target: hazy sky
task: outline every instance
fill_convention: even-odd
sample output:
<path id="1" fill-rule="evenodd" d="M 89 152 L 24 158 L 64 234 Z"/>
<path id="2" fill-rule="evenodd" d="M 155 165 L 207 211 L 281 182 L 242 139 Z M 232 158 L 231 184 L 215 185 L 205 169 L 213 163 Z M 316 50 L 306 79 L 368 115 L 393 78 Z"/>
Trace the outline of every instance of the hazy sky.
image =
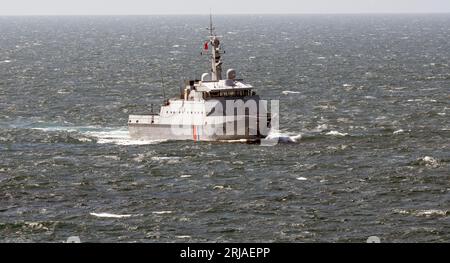
<path id="1" fill-rule="evenodd" d="M 208 14 L 210 9 L 216 14 L 233 14 L 274 13 L 421 13 L 450 12 L 450 0 L 219 0 L 115 0 L 0 0 L 0 15 L 83 15 L 97 14 L 101 15 L 116 14 Z"/>

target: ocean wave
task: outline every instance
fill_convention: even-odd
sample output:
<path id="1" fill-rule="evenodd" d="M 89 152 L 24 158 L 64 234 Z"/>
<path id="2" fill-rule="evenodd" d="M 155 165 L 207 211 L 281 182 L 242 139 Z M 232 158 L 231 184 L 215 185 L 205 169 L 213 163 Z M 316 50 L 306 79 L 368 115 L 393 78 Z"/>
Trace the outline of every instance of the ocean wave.
<path id="1" fill-rule="evenodd" d="M 413 162 L 413 164 L 421 166 L 423 166 L 435 168 L 440 166 L 440 164 L 438 160 L 430 156 L 427 156 L 419 158 L 417 160 Z"/>
<path id="2" fill-rule="evenodd" d="M 182 157 L 173 156 L 169 157 L 163 156 L 155 156 L 150 158 L 152 159 L 150 160 L 157 161 L 160 163 L 173 164 L 181 162 L 182 158 Z"/>
<path id="3" fill-rule="evenodd" d="M 396 135 L 401 134 L 406 132 L 402 129 L 400 129 L 395 131 L 394 130 L 393 135 Z"/>
<path id="4" fill-rule="evenodd" d="M 115 219 L 122 218 L 129 218 L 135 216 L 140 216 L 140 215 L 122 214 L 103 213 L 95 213 L 91 212 L 90 215 L 101 218 L 117 218 Z"/>
<path id="5" fill-rule="evenodd" d="M 53 231 L 55 227 L 59 222 L 57 221 L 20 221 L 16 222 L 8 222 L 0 223 L 0 230 L 10 229 L 17 233 L 23 233 L 31 231 L 36 232 L 47 232 L 45 231 L 51 232 Z"/>
<path id="6" fill-rule="evenodd" d="M 175 236 L 175 238 L 180 239 L 191 239 L 192 237 L 188 235 L 177 235 L 179 236 Z"/>
<path id="7" fill-rule="evenodd" d="M 418 217 L 445 217 L 449 215 L 450 215 L 450 211 L 448 210 L 431 209 L 417 210 L 410 210 L 398 209 L 394 209 L 393 212 L 397 214 L 406 215 L 412 215 Z"/>
<path id="8" fill-rule="evenodd" d="M 348 133 L 343 133 L 336 131 L 333 130 L 328 132 L 324 135 L 337 136 L 343 136 L 341 137 L 345 136 L 348 136 Z"/>
<path id="9" fill-rule="evenodd" d="M 290 91 L 286 90 L 288 91 L 282 91 L 282 94 L 286 95 L 291 94 L 300 94 L 300 92 L 296 91 Z"/>
<path id="10" fill-rule="evenodd" d="M 322 132 L 328 130 L 328 125 L 326 124 L 321 124 L 319 125 L 310 131 L 315 132 Z"/>
<path id="11" fill-rule="evenodd" d="M 158 215 L 171 214 L 174 212 L 172 211 L 167 210 L 165 211 L 154 211 L 151 213 Z"/>
<path id="12" fill-rule="evenodd" d="M 415 212 L 415 215 L 418 216 L 430 217 L 433 216 L 445 216 L 449 215 L 449 211 L 445 210 L 431 209 L 427 210 L 420 210 Z"/>

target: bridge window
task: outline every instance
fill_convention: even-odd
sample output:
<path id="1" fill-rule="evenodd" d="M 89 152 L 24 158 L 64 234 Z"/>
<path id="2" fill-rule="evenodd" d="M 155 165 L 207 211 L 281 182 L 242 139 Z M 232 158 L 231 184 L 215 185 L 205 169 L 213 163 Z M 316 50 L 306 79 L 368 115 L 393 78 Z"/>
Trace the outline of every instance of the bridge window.
<path id="1" fill-rule="evenodd" d="M 205 92 L 203 93 L 203 97 L 204 99 L 218 97 L 240 97 L 254 95 L 250 90 L 229 90 L 225 91 L 215 91 Z"/>

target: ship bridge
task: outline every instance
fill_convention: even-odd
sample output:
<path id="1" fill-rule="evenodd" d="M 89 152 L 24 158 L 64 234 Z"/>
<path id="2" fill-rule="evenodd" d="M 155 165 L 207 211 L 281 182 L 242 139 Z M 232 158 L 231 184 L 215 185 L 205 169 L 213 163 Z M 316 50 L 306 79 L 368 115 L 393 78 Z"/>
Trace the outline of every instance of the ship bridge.
<path id="1" fill-rule="evenodd" d="M 202 77 L 202 80 L 194 80 L 186 81 L 186 85 L 184 91 L 181 92 L 181 99 L 188 100 L 207 100 L 212 98 L 229 97 L 245 97 L 254 96 L 257 94 L 252 90 L 253 86 L 244 83 L 242 79 L 235 79 L 236 73 L 234 69 L 229 69 L 227 72 L 227 79 L 213 80 L 208 80 L 209 74 L 205 73 Z"/>
<path id="2" fill-rule="evenodd" d="M 203 99 L 221 97 L 242 97 L 256 95 L 252 91 L 253 86 L 243 83 L 243 79 L 235 79 L 235 70 L 231 69 L 227 71 L 228 79 L 222 80 L 212 80 L 214 81 L 204 80 L 195 82 L 191 89 L 197 92 L 203 93 Z"/>

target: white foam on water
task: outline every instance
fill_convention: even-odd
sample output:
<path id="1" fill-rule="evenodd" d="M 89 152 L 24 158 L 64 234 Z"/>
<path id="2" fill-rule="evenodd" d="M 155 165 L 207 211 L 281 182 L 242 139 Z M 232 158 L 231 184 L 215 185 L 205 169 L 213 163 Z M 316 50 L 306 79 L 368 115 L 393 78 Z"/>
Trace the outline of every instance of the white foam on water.
<path id="1" fill-rule="evenodd" d="M 75 132 L 77 131 L 76 127 L 71 127 L 73 128 L 67 127 L 60 127 L 57 126 L 53 127 L 34 127 L 30 129 L 45 131 L 43 132 L 65 131 L 70 132 Z"/>
<path id="2" fill-rule="evenodd" d="M 122 215 L 118 214 L 104 213 L 91 213 L 89 214 L 96 217 L 105 218 L 128 218 L 133 216 L 128 214 Z"/>
<path id="3" fill-rule="evenodd" d="M 181 239 L 189 239 L 192 237 L 188 235 L 178 235 L 180 236 L 175 236 L 176 238 Z"/>
<path id="4" fill-rule="evenodd" d="M 183 158 L 181 157 L 173 156 L 169 157 L 163 156 L 155 156 L 150 158 L 155 161 L 177 161 Z"/>
<path id="5" fill-rule="evenodd" d="M 4 60 L 0 62 L 1 63 L 9 63 L 13 61 L 10 60 Z"/>
<path id="6" fill-rule="evenodd" d="M 310 131 L 314 132 L 322 132 L 328 130 L 328 125 L 326 124 L 321 124 L 319 125 L 315 128 Z"/>
<path id="7" fill-rule="evenodd" d="M 395 131 L 394 130 L 393 134 L 396 135 L 406 132 L 402 129 L 400 129 Z"/>
<path id="8" fill-rule="evenodd" d="M 348 133 L 343 133 L 336 131 L 330 131 L 326 133 L 326 135 L 333 136 L 348 136 Z"/>
<path id="9" fill-rule="evenodd" d="M 300 92 L 296 91 L 292 91 L 286 90 L 288 91 L 282 91 L 282 94 L 286 95 L 291 94 L 300 94 Z"/>
<path id="10" fill-rule="evenodd" d="M 406 210 L 402 209 L 394 209 L 393 212 L 397 214 L 407 215 L 411 213 L 410 212 Z"/>
<path id="11" fill-rule="evenodd" d="M 38 222 L 24 222 L 24 225 L 27 227 L 37 230 L 49 230 L 49 228 L 45 227 L 42 223 Z"/>
<path id="12" fill-rule="evenodd" d="M 62 90 L 58 90 L 57 93 L 60 94 L 65 95 L 66 94 L 70 94 L 71 92 L 72 91 L 68 91 L 61 89 Z"/>
<path id="13" fill-rule="evenodd" d="M 151 213 L 158 215 L 171 214 L 174 212 L 172 211 L 155 211 Z"/>
<path id="14" fill-rule="evenodd" d="M 76 132 L 85 133 L 91 131 L 93 131 L 114 130 L 119 128 L 106 128 L 98 126 L 93 125 L 81 126 L 67 126 L 63 124 L 56 125 L 51 123 L 46 123 L 42 121 L 38 121 L 29 124 L 17 126 L 13 126 L 15 127 L 26 128 L 45 131 L 59 131 Z"/>
<path id="15" fill-rule="evenodd" d="M 128 145 L 139 145 L 156 144 L 162 142 L 162 140 L 140 140 L 132 139 L 129 135 L 128 130 L 124 129 L 116 129 L 118 130 L 100 131 L 89 131 L 85 133 L 85 134 L 97 139 L 97 143 L 102 144 L 107 144 Z"/>
<path id="16" fill-rule="evenodd" d="M 245 139 L 239 139 L 235 140 L 219 140 L 220 142 L 229 143 L 244 143 L 251 142 L 251 140 Z"/>
<path id="17" fill-rule="evenodd" d="M 448 211 L 435 209 L 431 209 L 427 210 L 420 210 L 415 212 L 414 214 L 417 216 L 423 216 L 427 217 L 434 216 L 446 216 L 448 213 Z"/>
<path id="18" fill-rule="evenodd" d="M 267 140 L 273 141 L 272 140 L 276 141 L 283 143 L 295 143 L 299 141 L 302 137 L 302 135 L 301 134 L 297 134 L 295 135 L 286 133 L 279 131 L 271 131 L 267 137 L 264 139 Z"/>
<path id="19" fill-rule="evenodd" d="M 417 160 L 419 163 L 419 164 L 424 165 L 430 167 L 435 167 L 433 168 L 440 166 L 439 161 L 434 158 L 430 156 L 426 156 L 422 158 L 420 158 Z"/>
<path id="20" fill-rule="evenodd" d="M 448 210 L 431 209 L 421 210 L 410 210 L 398 209 L 394 209 L 393 212 L 398 214 L 405 215 L 411 215 L 419 217 L 435 217 L 437 216 L 444 217 L 448 216 L 450 211 Z"/>
<path id="21" fill-rule="evenodd" d="M 305 181 L 308 179 L 304 177 L 299 177 L 295 179 L 297 179 L 297 180 L 301 181 Z"/>
<path id="22" fill-rule="evenodd" d="M 48 126 L 46 127 L 31 127 L 31 129 L 39 130 L 47 132 L 61 131 L 72 132 L 77 132 L 87 137 L 88 138 L 78 138 L 82 142 L 89 142 L 93 140 L 91 138 L 95 139 L 97 143 L 102 144 L 130 145 L 142 145 L 157 144 L 168 140 L 144 140 L 132 139 L 129 134 L 127 127 L 110 127 L 88 126 Z"/>

